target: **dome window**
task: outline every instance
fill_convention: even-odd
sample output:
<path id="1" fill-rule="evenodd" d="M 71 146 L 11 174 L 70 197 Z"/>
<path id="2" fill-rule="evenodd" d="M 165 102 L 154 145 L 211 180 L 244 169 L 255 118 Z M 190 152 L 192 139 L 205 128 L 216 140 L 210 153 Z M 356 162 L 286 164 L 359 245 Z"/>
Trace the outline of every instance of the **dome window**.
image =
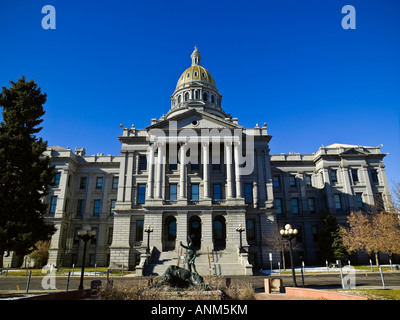
<path id="1" fill-rule="evenodd" d="M 187 73 L 187 78 L 189 78 L 190 74 L 191 73 Z"/>
<path id="2" fill-rule="evenodd" d="M 196 73 L 195 71 L 194 76 L 197 77 L 198 75 L 197 71 Z"/>

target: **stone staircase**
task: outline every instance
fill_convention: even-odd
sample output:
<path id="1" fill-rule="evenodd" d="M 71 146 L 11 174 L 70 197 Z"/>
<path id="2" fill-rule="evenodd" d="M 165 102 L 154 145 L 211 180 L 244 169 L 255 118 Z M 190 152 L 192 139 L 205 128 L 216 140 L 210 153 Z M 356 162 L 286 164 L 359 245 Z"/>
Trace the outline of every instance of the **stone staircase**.
<path id="1" fill-rule="evenodd" d="M 209 254 L 210 256 L 210 261 L 209 263 L 208 253 L 201 250 L 197 252 L 197 256 L 195 262 L 197 272 L 204 277 L 210 275 L 210 263 L 211 265 L 211 275 L 217 276 L 222 275 L 245 275 L 245 269 L 242 264 L 239 263 L 238 253 L 234 251 L 221 250 L 217 251 L 212 250 Z M 178 265 L 178 259 L 180 267 L 187 268 L 184 257 L 178 258 L 178 250 L 165 251 L 161 252 L 154 248 L 153 250 L 151 262 L 145 266 L 143 274 L 144 276 L 153 275 L 157 275 L 161 276 L 170 265 Z M 185 255 L 185 250 L 183 250 L 183 255 Z"/>

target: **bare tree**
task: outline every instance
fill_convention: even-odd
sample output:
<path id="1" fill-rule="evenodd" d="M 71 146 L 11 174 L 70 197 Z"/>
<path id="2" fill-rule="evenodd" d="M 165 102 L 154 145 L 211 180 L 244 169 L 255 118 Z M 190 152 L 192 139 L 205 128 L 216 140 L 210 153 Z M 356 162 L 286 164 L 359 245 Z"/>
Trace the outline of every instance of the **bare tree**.
<path id="1" fill-rule="evenodd" d="M 397 215 L 392 212 L 387 212 L 383 209 L 382 205 L 378 200 L 375 206 L 371 206 L 365 211 L 352 212 L 347 219 L 348 227 L 341 227 L 343 243 L 349 252 L 352 252 L 360 250 L 365 251 L 369 254 L 375 254 L 377 266 L 379 266 L 379 253 L 390 254 L 388 255 L 400 253 L 400 238 L 399 221 Z"/>
<path id="2" fill-rule="evenodd" d="M 280 233 L 280 229 L 278 225 L 279 224 L 276 224 L 276 228 L 271 232 L 266 235 L 266 248 L 276 252 L 281 252 L 283 268 L 285 271 L 286 269 L 285 252 L 289 252 L 290 248 L 288 240 L 283 238 L 281 234 Z M 292 245 L 293 252 L 294 251 L 300 249 L 300 245 L 296 242 L 295 241 Z"/>

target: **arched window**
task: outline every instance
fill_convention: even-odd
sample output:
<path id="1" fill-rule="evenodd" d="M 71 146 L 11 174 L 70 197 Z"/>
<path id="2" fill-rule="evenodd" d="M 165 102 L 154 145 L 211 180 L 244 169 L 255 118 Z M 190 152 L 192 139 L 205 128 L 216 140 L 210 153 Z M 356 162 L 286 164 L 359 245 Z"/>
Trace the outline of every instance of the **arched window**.
<path id="1" fill-rule="evenodd" d="M 181 103 L 181 95 L 179 95 L 178 98 L 178 104 Z"/>
<path id="2" fill-rule="evenodd" d="M 226 221 L 224 217 L 222 216 L 218 216 L 214 218 L 213 227 L 213 236 L 214 248 L 218 250 L 222 249 L 226 247 Z"/>
<path id="3" fill-rule="evenodd" d="M 203 96 L 203 100 L 206 101 L 207 101 L 208 95 L 207 97 L 207 93 L 204 93 Z"/>
<path id="4" fill-rule="evenodd" d="M 219 220 L 215 220 L 214 223 L 214 234 L 215 240 L 223 240 L 223 225 L 221 221 Z"/>
<path id="5" fill-rule="evenodd" d="M 172 220 L 168 223 L 168 229 L 167 240 L 170 241 L 175 241 L 177 232 L 176 225 L 176 219 Z"/>
<path id="6" fill-rule="evenodd" d="M 199 93 L 197 89 L 195 92 L 195 98 L 196 100 L 199 99 Z"/>
<path id="7" fill-rule="evenodd" d="M 185 97 L 185 101 L 188 101 L 189 99 L 189 93 L 188 92 L 184 94 L 186 95 L 183 97 Z"/>
<path id="8" fill-rule="evenodd" d="M 214 103 L 214 95 L 212 95 L 211 98 L 211 102 Z"/>

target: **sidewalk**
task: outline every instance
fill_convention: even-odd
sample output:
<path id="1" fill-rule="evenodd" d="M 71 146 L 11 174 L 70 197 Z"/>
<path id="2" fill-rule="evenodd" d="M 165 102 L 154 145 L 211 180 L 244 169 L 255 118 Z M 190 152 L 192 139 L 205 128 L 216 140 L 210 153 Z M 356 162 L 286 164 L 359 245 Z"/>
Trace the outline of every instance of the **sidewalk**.
<path id="1" fill-rule="evenodd" d="M 317 300 L 317 299 L 301 297 L 293 296 L 289 296 L 284 293 L 273 293 L 269 294 L 263 293 L 255 293 L 255 299 L 258 300 Z"/>

